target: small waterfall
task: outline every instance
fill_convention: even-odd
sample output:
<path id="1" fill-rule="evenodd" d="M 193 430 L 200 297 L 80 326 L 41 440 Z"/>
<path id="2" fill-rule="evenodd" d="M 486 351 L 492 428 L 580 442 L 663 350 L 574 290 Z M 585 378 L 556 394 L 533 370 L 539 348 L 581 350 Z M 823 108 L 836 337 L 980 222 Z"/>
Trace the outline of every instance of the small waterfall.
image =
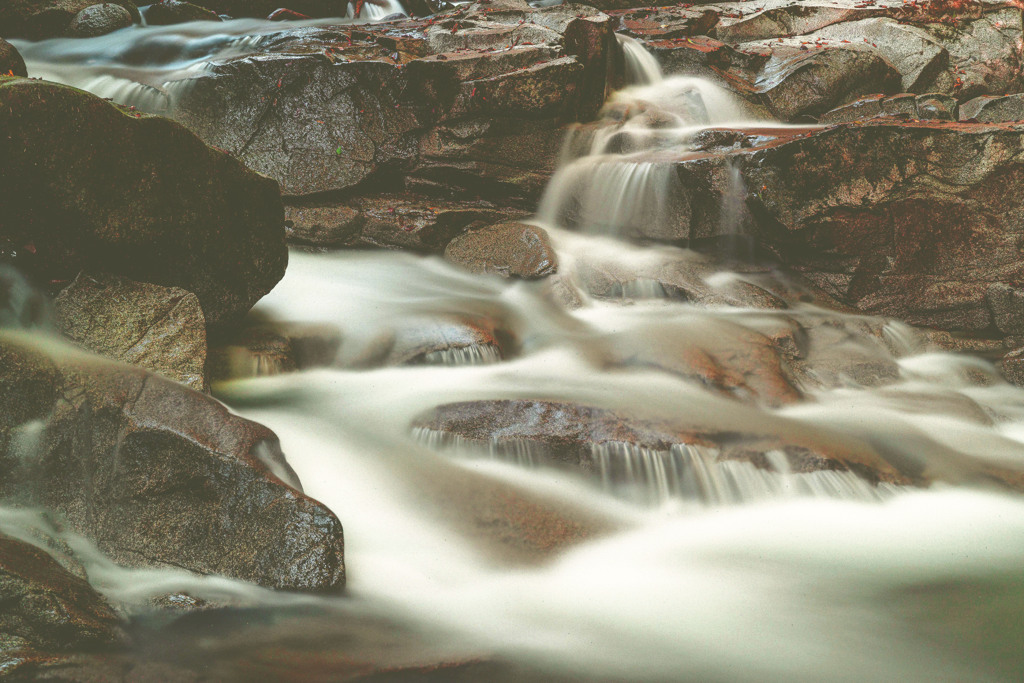
<path id="1" fill-rule="evenodd" d="M 482 456 L 501 462 L 510 462 L 523 467 L 534 468 L 550 459 L 550 450 L 536 442 L 526 439 L 492 439 L 486 442 L 470 439 L 448 432 L 419 427 L 411 429 L 412 438 L 434 451 L 462 453 L 477 457 Z"/>
<path id="2" fill-rule="evenodd" d="M 422 363 L 432 365 L 459 366 L 470 365 L 487 365 L 501 362 L 502 358 L 500 350 L 492 344 L 475 344 L 467 346 L 432 351 L 425 354 L 420 358 Z"/>
<path id="3" fill-rule="evenodd" d="M 749 262 L 753 260 L 753 242 L 746 225 L 750 218 L 746 203 L 747 189 L 740 167 L 734 160 L 730 159 L 725 165 L 726 183 L 722 194 L 720 214 L 720 230 L 728 258 L 741 262 Z"/>
<path id="4" fill-rule="evenodd" d="M 644 85 L 656 83 L 662 80 L 662 72 L 659 64 L 640 42 L 633 38 L 620 34 L 615 34 L 625 58 L 625 73 L 627 85 Z"/>

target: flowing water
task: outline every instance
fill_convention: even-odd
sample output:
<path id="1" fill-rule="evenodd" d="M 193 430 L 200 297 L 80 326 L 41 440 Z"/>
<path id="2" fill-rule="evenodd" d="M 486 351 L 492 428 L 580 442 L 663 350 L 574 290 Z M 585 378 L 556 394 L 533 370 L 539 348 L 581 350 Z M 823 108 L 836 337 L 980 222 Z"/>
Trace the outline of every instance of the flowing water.
<path id="1" fill-rule="evenodd" d="M 1019 680 L 1024 673 L 1024 500 L 1001 485 L 995 471 L 1017 475 L 1024 469 L 1024 392 L 1009 386 L 982 359 L 931 352 L 905 325 L 819 308 L 799 283 L 765 265 L 731 273 L 711 258 L 678 247 L 634 245 L 620 239 L 639 225 L 671 220 L 673 177 L 652 153 L 680 153 L 700 130 L 744 120 L 742 106 L 711 84 L 691 78 L 658 78 L 627 40 L 637 85 L 615 96 L 600 123 L 570 131 L 563 162 L 538 212 L 560 255 L 559 275 L 536 283 L 470 275 L 437 258 L 385 252 L 293 253 L 286 277 L 255 309 L 263 319 L 332 325 L 344 340 L 331 367 L 271 376 L 256 362 L 252 378 L 220 385 L 216 392 L 239 413 L 274 428 L 307 493 L 331 507 L 345 524 L 349 586 L 345 598 L 294 596 L 170 570 L 126 571 L 109 563 L 82 539 L 65 536 L 96 585 L 128 610 L 159 647 L 142 647 L 138 655 L 196 668 L 216 680 L 333 680 L 330 666 L 372 661 L 394 668 L 465 661 L 466 680 L 664 681 L 863 680 L 954 681 Z M 485 439 L 430 427 L 422 418 L 446 403 L 497 400 L 545 401 L 587 406 L 693 433 L 753 435 L 772 442 L 760 460 L 722 457 L 729 444 L 594 442 L 571 464 L 529 434 L 499 429 Z M 61 66 L 60 55 L 99 53 L 116 44 L 96 73 L 107 73 L 150 36 L 175 42 L 175 69 L 201 63 L 214 52 L 183 57 L 197 40 L 187 27 L 130 30 L 120 37 L 19 47 L 32 67 L 43 62 L 73 82 L 82 69 Z M 792 445 L 914 474 L 912 485 L 871 481 L 852 470 L 798 471 L 784 450 Z M 240 609 L 191 615 L 178 626 L 141 608 L 144 598 L 178 591 Z M 44 517 L 0 509 L 3 530 L 31 539 L 56 533 Z M 745 221 L 740 177 L 721 214 L 738 235 Z M 230 21 L 217 51 L 240 48 Z M 454 680 L 457 669 L 429 680 Z"/>

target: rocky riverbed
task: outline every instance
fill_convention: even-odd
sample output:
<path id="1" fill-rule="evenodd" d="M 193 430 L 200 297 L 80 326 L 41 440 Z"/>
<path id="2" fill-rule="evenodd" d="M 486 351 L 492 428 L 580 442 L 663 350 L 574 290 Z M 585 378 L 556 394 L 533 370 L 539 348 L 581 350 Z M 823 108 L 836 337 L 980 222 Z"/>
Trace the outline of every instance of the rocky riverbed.
<path id="1" fill-rule="evenodd" d="M 1013 0 L 778 0 L 650 6 L 639 0 L 570 3 L 296 0 L 289 5 L 235 0 L 124 2 L 0 0 L 0 623 L 0 675 L 25 680 L 624 681 L 647 680 L 1018 680 L 1024 669 L 1019 651 L 1024 514 L 1024 173 L 1024 9 Z"/>

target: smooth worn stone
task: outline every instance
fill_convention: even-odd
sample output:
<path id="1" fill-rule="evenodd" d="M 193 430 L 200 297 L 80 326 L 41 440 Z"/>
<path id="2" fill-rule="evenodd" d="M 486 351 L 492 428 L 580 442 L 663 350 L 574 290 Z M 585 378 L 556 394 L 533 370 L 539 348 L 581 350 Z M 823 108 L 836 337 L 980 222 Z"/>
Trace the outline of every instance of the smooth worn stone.
<path id="1" fill-rule="evenodd" d="M 176 0 L 161 0 L 150 5 L 144 13 L 148 25 L 170 25 L 194 21 L 222 21 L 217 13 L 200 5 Z"/>
<path id="2" fill-rule="evenodd" d="M 62 515 L 69 529 L 90 539 L 111 559 L 126 567 L 178 567 L 202 574 L 223 575 L 278 589 L 335 592 L 345 585 L 342 526 L 330 510 L 301 493 L 299 482 L 282 455 L 277 437 L 267 428 L 235 416 L 214 399 L 148 372 L 110 362 L 35 338 L 7 333 L 0 341 L 0 434 L 33 430 L 33 440 L 10 439 L 0 451 L 0 494 L 9 501 L 44 507 Z M 23 453 L 25 443 L 35 443 L 31 454 Z"/>
<path id="3" fill-rule="evenodd" d="M 959 119 L 964 120 L 973 120 L 984 123 L 989 122 L 1011 122 L 1024 121 L 1024 93 L 999 97 L 985 96 L 975 98 L 959 106 Z"/>
<path id="4" fill-rule="evenodd" d="M 104 274 L 93 275 L 83 272 L 57 296 L 54 304 L 57 327 L 64 336 L 78 345 L 108 358 L 141 367 L 182 383 L 199 391 L 206 390 L 205 368 L 207 349 L 205 318 L 196 295 L 181 289 L 137 282 L 121 277 Z"/>
<path id="5" fill-rule="evenodd" d="M 542 228 L 524 223 L 513 222 L 498 224 L 467 232 L 453 239 L 446 248 L 444 254 L 446 260 L 466 268 L 472 272 L 530 279 L 542 278 L 555 273 L 558 267 L 558 259 L 547 233 Z"/>
<path id="6" fill-rule="evenodd" d="M 111 3 L 104 3 L 89 6 L 78 13 L 71 22 L 65 32 L 66 36 L 76 38 L 85 38 L 103 35 L 133 25 L 132 15 L 123 6 Z"/>
<path id="7" fill-rule="evenodd" d="M 0 75 L 27 77 L 27 71 L 25 63 L 22 57 L 15 47 L 8 42 L 0 38 Z"/>
<path id="8" fill-rule="evenodd" d="M 959 110 L 957 100 L 951 96 L 938 93 L 918 95 L 916 104 L 917 118 L 924 120 L 956 121 L 959 117 Z"/>
<path id="9" fill-rule="evenodd" d="M 127 639 L 120 620 L 106 601 L 84 579 L 69 572 L 39 547 L 0 533 L 0 601 L 3 605 L 0 615 L 0 672 L 25 674 L 31 669 L 34 660 L 57 653 L 93 649 L 109 649 L 126 643 Z"/>
<path id="10" fill-rule="evenodd" d="M 587 7 L 571 5 L 535 9 L 517 0 L 464 5 L 429 19 L 343 27 L 309 27 L 285 30 L 253 56 L 216 60 L 208 70 L 190 77 L 171 115 L 213 145 L 232 152 L 248 166 L 280 181 L 283 194 L 298 197 L 358 188 L 357 194 L 398 186 L 442 196 L 484 197 L 532 204 L 540 194 L 557 160 L 564 124 L 593 116 L 614 86 L 619 52 L 610 17 Z"/>
<path id="11" fill-rule="evenodd" d="M 0 35 L 9 38 L 23 38 L 33 40 L 40 40 L 64 35 L 79 14 L 84 10 L 97 4 L 94 0 L 1 0 L 0 5 Z M 135 3 L 131 0 L 118 0 L 112 4 L 120 6 L 127 11 L 133 22 L 140 20 L 140 15 Z M 118 22 L 123 21 L 123 15 L 118 14 Z M 102 14 L 110 15 L 110 11 L 105 10 Z"/>
<path id="12" fill-rule="evenodd" d="M 0 206 L 0 240 L 33 252 L 40 281 L 70 281 L 81 270 L 115 273 L 138 281 L 185 289 L 197 295 L 209 325 L 241 316 L 282 277 L 287 262 L 283 210 L 276 182 L 252 172 L 225 152 L 210 148 L 176 122 L 119 108 L 81 90 L 46 82 L 9 78 L 0 81 L 0 156 L 0 183 L 7 199 Z"/>

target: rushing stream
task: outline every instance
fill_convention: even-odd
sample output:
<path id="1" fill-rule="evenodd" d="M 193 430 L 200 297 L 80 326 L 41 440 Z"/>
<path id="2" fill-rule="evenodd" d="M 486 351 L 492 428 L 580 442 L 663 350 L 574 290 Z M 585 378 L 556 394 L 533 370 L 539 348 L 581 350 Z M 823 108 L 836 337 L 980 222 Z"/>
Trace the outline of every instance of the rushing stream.
<path id="1" fill-rule="evenodd" d="M 266 319 L 334 325 L 344 340 L 333 367 L 285 375 L 260 364 L 260 376 L 215 387 L 236 412 L 273 428 L 308 494 L 328 505 L 345 524 L 348 589 L 344 599 L 280 595 L 224 579 L 196 578 L 177 571 L 121 571 L 73 537 L 97 587 L 122 604 L 178 591 L 241 608 L 227 616 L 192 615 L 176 626 L 136 609 L 137 625 L 161 644 L 139 655 L 197 667 L 216 680 L 331 680 L 331 663 L 380 659 L 394 666 L 473 661 L 468 680 L 670 681 L 952 681 L 1019 680 L 1024 673 L 1024 501 L 987 482 L 989 468 L 1024 468 L 1024 392 L 1002 382 L 989 364 L 976 358 L 930 352 L 900 323 L 828 310 L 800 297 L 800 287 L 766 264 L 726 270 L 710 256 L 675 247 L 639 246 L 623 241 L 636 225 L 671 220 L 672 177 L 651 155 L 678 153 L 706 128 L 752 121 L 725 92 L 696 78 L 661 78 L 643 49 L 626 41 L 634 86 L 609 102 L 605 124 L 574 130 L 536 220 L 549 230 L 562 263 L 553 281 L 527 282 L 471 275 L 441 260 L 391 252 L 292 253 L 287 276 L 253 311 Z M 711 447 L 677 445 L 661 451 L 613 443 L 595 447 L 590 469 L 553 464 L 526 441 L 492 442 L 488 448 L 415 425 L 419 417 L 444 403 L 522 398 L 577 403 L 707 431 L 765 434 L 784 442 L 835 448 L 921 472 L 927 488 L 870 482 L 850 471 L 789 472 L 781 455 L 772 470 L 739 460 L 718 462 Z M 214 56 L 243 53 L 259 33 L 282 27 L 248 20 L 211 26 L 134 28 L 97 39 L 17 44 L 33 73 L 115 97 L 141 84 L 158 89 Z M 809 331 L 811 343 L 784 387 L 758 384 L 758 373 L 724 388 L 685 369 L 693 349 L 759 361 L 763 341 Z M 379 351 L 458 330 L 483 319 L 500 333 L 501 349 L 469 343 L 395 366 Z M 741 178 L 724 218 L 742 229 Z M 10 511 L 9 526 L 46 523 Z M 157 65 L 133 56 L 155 54 L 157 44 L 168 50 Z M 502 515 L 529 519 L 505 530 Z"/>

